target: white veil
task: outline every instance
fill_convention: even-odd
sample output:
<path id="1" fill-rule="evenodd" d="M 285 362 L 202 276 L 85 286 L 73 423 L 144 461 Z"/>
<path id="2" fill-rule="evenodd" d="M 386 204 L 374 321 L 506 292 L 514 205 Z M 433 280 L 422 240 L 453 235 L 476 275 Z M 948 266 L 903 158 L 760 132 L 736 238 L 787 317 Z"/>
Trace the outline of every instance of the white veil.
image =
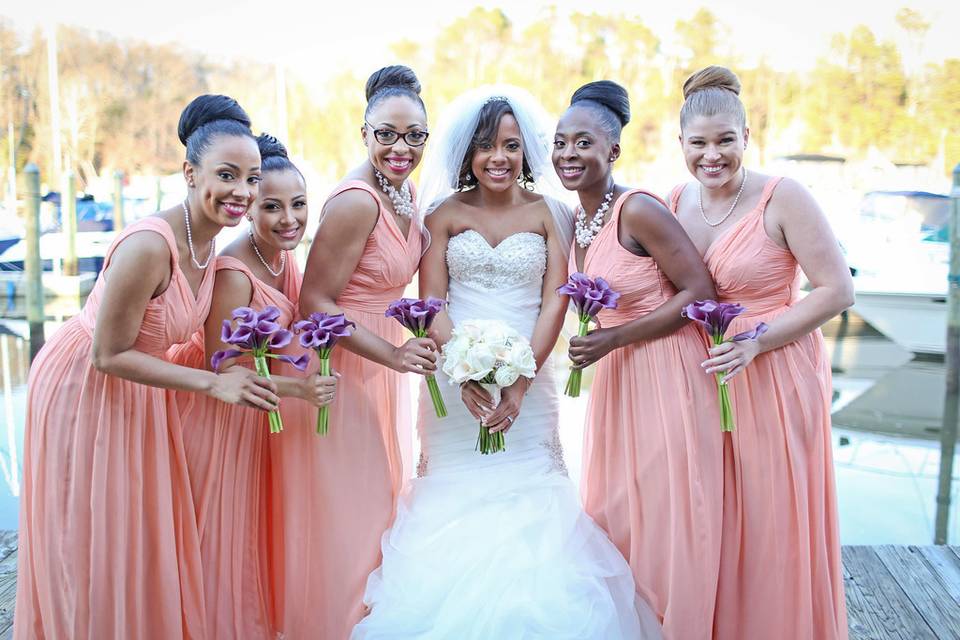
<path id="1" fill-rule="evenodd" d="M 552 164 L 551 156 L 552 142 L 556 119 L 550 117 L 527 91 L 511 85 L 487 85 L 462 93 L 445 110 L 437 129 L 436 142 L 431 145 L 424 163 L 420 181 L 419 198 L 420 209 L 427 216 L 457 189 L 461 164 L 469 148 L 478 124 L 481 109 L 491 99 L 504 98 L 509 104 L 520 129 L 524 156 L 534 178 L 534 190 L 543 196 L 554 218 L 556 228 L 565 251 L 569 251 L 573 236 L 573 210 L 563 201 L 569 199 L 568 193 L 562 186 Z"/>

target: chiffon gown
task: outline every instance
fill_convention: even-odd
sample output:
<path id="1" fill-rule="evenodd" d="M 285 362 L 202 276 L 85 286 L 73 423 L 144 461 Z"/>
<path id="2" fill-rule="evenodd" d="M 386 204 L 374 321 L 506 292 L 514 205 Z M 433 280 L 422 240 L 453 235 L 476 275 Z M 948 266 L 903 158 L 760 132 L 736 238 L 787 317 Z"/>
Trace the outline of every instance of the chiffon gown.
<path id="1" fill-rule="evenodd" d="M 722 549 L 714 632 L 717 640 L 750 640 L 762 638 L 831 640 L 848 638 L 831 442 L 831 367 L 821 332 L 817 330 L 779 348 L 760 355 L 729 384 L 736 429 L 724 437 L 724 492 Z M 763 223 L 765 208 L 781 178 L 770 178 L 757 205 L 710 246 L 703 257 L 715 281 L 720 301 L 742 303 L 748 310 L 732 322 L 728 335 L 750 330 L 760 322 L 771 322 L 797 302 L 800 270 L 794 255 L 768 238 Z M 676 211 L 683 186 L 671 194 L 671 208 Z"/>
<path id="2" fill-rule="evenodd" d="M 436 374 L 449 416 L 438 420 L 422 382 L 418 426 L 422 449 L 417 475 L 403 495 L 393 527 L 382 537 L 383 562 L 368 582 L 365 600 L 372 612 L 353 630 L 352 640 L 455 638 L 462 640 L 514 638 L 550 640 L 659 639 L 659 625 L 646 605 L 637 601 L 629 566 L 600 529 L 584 513 L 565 470 L 558 433 L 559 408 L 555 378 L 548 363 L 536 376 L 513 427 L 506 435 L 506 451 L 483 456 L 475 450 L 479 426 L 462 403 L 458 390 L 441 371 Z M 446 256 L 449 271 L 448 310 L 454 325 L 468 319 L 500 319 L 529 339 L 539 314 L 542 279 L 546 264 L 546 242 L 538 233 L 520 233 L 510 236 L 493 249 L 477 231 L 469 230 L 450 238 Z"/>
<path id="3" fill-rule="evenodd" d="M 268 413 L 259 410 L 222 402 L 216 399 L 191 393 L 176 393 L 175 397 L 181 413 L 184 446 L 197 517 L 206 608 L 208 638 L 273 639 L 274 631 L 270 548 L 279 525 L 271 508 L 271 492 L 268 440 L 285 436 L 269 433 Z M 218 256 L 214 269 L 239 271 L 249 279 L 254 291 L 248 305 L 259 311 L 270 304 L 282 311 L 278 323 L 287 328 L 295 316 L 301 278 L 293 256 L 289 254 L 283 276 L 282 292 L 257 278 L 241 260 L 227 256 Z M 174 362 L 196 368 L 206 368 L 204 333 L 201 329 L 189 343 L 172 348 L 170 356 Z M 270 360 L 271 371 L 278 373 L 278 361 Z M 249 358 L 241 358 L 241 364 L 253 368 Z M 283 352 L 289 353 L 299 348 L 292 345 Z M 299 428 L 293 421 L 284 426 Z M 293 400 L 284 397 L 281 406 Z"/>
<path id="4" fill-rule="evenodd" d="M 598 362 L 588 402 L 581 491 L 585 509 L 608 534 L 630 563 L 638 589 L 663 622 L 664 637 L 679 640 L 710 639 L 719 564 L 722 493 L 722 443 L 715 383 L 698 366 L 705 358 L 703 336 L 691 323 L 668 335 L 613 350 Z M 599 317 L 602 327 L 616 327 L 652 312 L 677 293 L 652 257 L 637 256 L 624 248 L 618 240 L 619 217 L 624 203 L 635 193 L 658 197 L 638 189 L 623 193 L 614 204 L 612 215 L 586 251 L 582 273 L 606 279 L 620 295 L 617 308 L 600 311 Z M 571 250 L 570 272 L 578 270 Z"/>
<path id="5" fill-rule="evenodd" d="M 167 242 L 171 255 L 171 278 L 166 290 L 148 303 L 134 348 L 162 359 L 172 344 L 185 342 L 201 327 L 210 306 L 214 270 L 206 271 L 195 298 L 185 274 L 180 270 L 176 239 L 167 221 L 151 216 L 128 227 L 115 240 L 107 254 L 102 271 L 80 314 L 71 319 L 47 342 L 33 363 L 29 377 L 24 452 L 24 487 L 20 517 L 20 544 L 14 637 L 22 639 L 169 639 L 206 637 L 199 544 L 184 454 L 180 418 L 167 391 L 102 373 L 91 364 L 91 346 L 96 317 L 110 272 L 111 258 L 118 244 L 134 233 L 158 233 Z"/>
<path id="6" fill-rule="evenodd" d="M 334 348 L 330 367 L 341 374 L 335 401 L 330 406 L 328 435 L 321 437 L 315 431 L 317 410 L 305 408 L 305 403 L 291 403 L 291 410 L 302 412 L 297 428 L 286 427 L 282 437 L 270 440 L 283 516 L 283 578 L 277 590 L 283 601 L 282 628 L 288 640 L 343 640 L 363 614 L 363 590 L 368 575 L 380 562 L 379 539 L 392 522 L 396 499 L 404 479 L 404 458 L 410 458 L 411 407 L 406 376 L 352 353 L 340 346 Z M 379 216 L 354 273 L 336 301 L 348 318 L 396 346 L 409 338 L 397 321 L 383 316 L 389 304 L 401 296 L 418 268 L 422 243 L 419 223 L 415 218 L 404 236 L 392 213 L 384 209 L 376 192 L 363 181 L 347 181 L 335 189 L 329 198 L 351 189 L 365 190 L 378 204 Z"/>

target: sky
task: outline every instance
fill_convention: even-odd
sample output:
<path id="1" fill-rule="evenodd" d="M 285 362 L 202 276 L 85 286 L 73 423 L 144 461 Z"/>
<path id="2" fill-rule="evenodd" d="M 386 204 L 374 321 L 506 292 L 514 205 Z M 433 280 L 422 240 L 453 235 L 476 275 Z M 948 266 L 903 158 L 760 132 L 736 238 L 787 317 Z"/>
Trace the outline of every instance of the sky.
<path id="1" fill-rule="evenodd" d="M 313 2 L 295 0 L 210 2 L 205 0 L 165 0 L 148 4 L 114 0 L 41 0 L 33 2 L 10 2 L 0 9 L 0 16 L 11 19 L 16 27 L 27 31 L 53 18 L 61 23 L 102 31 L 121 37 L 157 43 L 172 43 L 217 59 L 252 59 L 281 64 L 306 80 L 320 81 L 351 65 L 360 77 L 392 61 L 388 44 L 402 38 L 432 40 L 438 30 L 480 3 L 470 0 L 388 2 L 384 0 Z M 960 4 L 933 0 L 871 0 L 868 10 L 865 3 L 817 0 L 782 2 L 774 0 L 672 0 L 670 4 L 616 0 L 592 0 L 586 9 L 582 0 L 556 0 L 549 2 L 484 0 L 482 7 L 501 8 L 520 28 L 534 20 L 553 4 L 561 14 L 576 11 L 635 15 L 661 36 L 667 49 L 675 21 L 691 17 L 700 6 L 707 6 L 729 27 L 734 49 L 750 63 L 762 57 L 779 69 L 808 69 L 826 52 L 831 34 L 849 31 L 858 24 L 867 24 L 879 37 L 904 42 L 894 17 L 898 9 L 907 5 L 932 22 L 923 51 L 925 61 L 940 62 L 948 57 L 960 58 L 960 39 L 950 29 L 960 23 Z"/>

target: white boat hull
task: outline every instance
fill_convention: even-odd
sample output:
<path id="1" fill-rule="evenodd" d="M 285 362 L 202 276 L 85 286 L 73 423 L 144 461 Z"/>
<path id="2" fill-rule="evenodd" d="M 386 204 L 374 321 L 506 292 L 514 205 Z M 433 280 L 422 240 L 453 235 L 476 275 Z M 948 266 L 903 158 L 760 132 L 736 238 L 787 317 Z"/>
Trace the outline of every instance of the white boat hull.
<path id="1" fill-rule="evenodd" d="M 915 353 L 930 354 L 941 354 L 945 353 L 947 307 L 945 293 L 925 293 L 857 290 L 854 311 L 872 326 L 887 337 L 904 348 Z"/>

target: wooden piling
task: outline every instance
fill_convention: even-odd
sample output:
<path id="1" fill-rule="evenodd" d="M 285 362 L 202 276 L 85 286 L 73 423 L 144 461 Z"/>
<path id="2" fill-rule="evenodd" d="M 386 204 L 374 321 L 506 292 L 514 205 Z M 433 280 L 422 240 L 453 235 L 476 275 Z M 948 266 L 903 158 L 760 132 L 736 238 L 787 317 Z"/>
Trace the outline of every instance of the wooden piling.
<path id="1" fill-rule="evenodd" d="M 74 171 L 70 170 L 64 173 L 63 187 L 61 191 L 61 225 L 65 240 L 65 249 L 63 259 L 63 274 L 67 276 L 78 276 L 77 234 L 78 224 L 76 198 L 76 179 Z"/>
<path id="2" fill-rule="evenodd" d="M 37 164 L 31 163 L 24 168 L 25 187 L 27 204 L 26 208 L 25 235 L 24 241 L 26 245 L 25 258 L 25 276 L 27 319 L 30 329 L 30 352 L 31 362 L 44 343 L 43 323 L 44 319 L 44 297 L 42 281 L 42 260 L 40 252 L 40 173 Z"/>
<path id="3" fill-rule="evenodd" d="M 947 540 L 952 483 L 953 465 L 958 426 L 958 410 L 960 406 L 960 163 L 954 168 L 949 229 L 950 253 L 948 280 L 947 334 L 945 355 L 946 387 L 941 432 L 941 453 L 935 527 L 935 544 L 945 544 Z"/>

